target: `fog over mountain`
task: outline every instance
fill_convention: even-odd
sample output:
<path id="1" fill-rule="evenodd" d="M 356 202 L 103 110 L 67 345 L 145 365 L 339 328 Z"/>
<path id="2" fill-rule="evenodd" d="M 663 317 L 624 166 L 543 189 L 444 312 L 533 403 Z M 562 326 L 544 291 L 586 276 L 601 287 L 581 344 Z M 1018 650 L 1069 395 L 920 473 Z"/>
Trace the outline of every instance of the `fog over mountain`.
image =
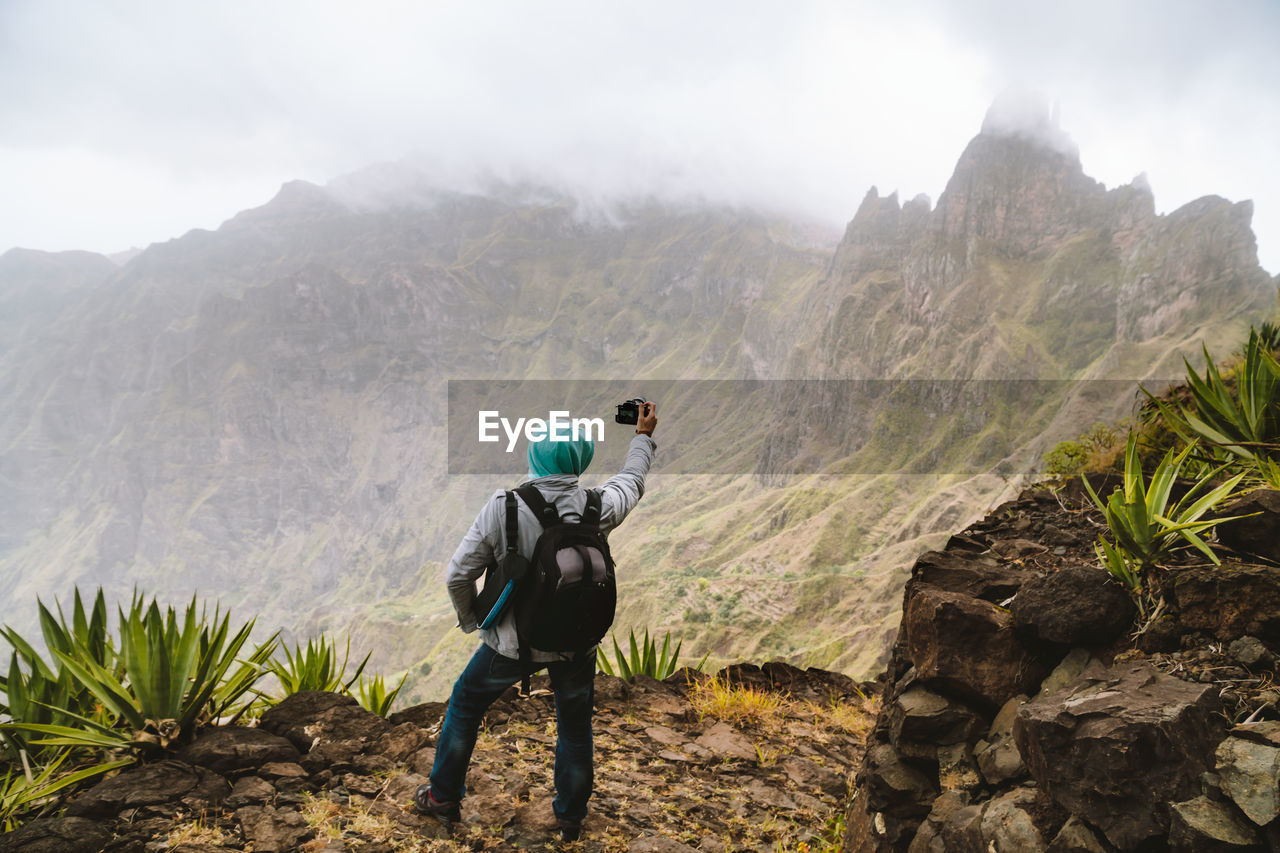
<path id="1" fill-rule="evenodd" d="M 1089 177 L 1047 109 L 998 103 L 963 152 L 937 204 L 867 191 L 841 238 L 808 224 L 721 205 L 644 202 L 609 206 L 539 186 L 490 183 L 465 192 L 434 186 L 409 165 L 384 165 L 322 186 L 291 181 L 267 204 L 116 263 L 96 254 L 11 251 L 0 257 L 0 387 L 8 404 L 0 418 L 0 589 L 20 626 L 36 596 L 67 596 L 72 583 L 104 585 L 118 599 L 136 587 L 171 597 L 198 590 L 296 635 L 348 628 L 383 670 L 410 669 L 413 695 L 436 696 L 471 640 L 453 629 L 441 569 L 484 495 L 521 477 L 518 460 L 507 477 L 448 476 L 446 413 L 448 379 L 536 379 L 1073 380 L 1016 402 L 959 383 L 943 391 L 936 419 L 901 389 L 871 404 L 839 383 L 784 382 L 764 389 L 765 422 L 731 416 L 692 395 L 665 402 L 654 481 L 635 518 L 615 535 L 622 579 L 619 627 L 669 628 L 684 637 L 687 651 L 723 659 L 773 656 L 868 676 L 882 664 L 893 631 L 903 575 L 913 555 L 1014 488 L 1049 445 L 1132 403 L 1132 378 L 1176 376 L 1182 355 L 1234 346 L 1242 329 L 1274 311 L 1277 283 L 1258 264 L 1249 203 L 1208 197 L 1161 216 L 1142 181 L 1109 190 Z M 742 461 L 711 475 L 662 473 L 690 469 L 706 439 Z M 603 480 L 623 443 L 607 441 L 587 480 Z M 1105 390 L 1103 379 L 1129 379 L 1125 394 Z"/>
<path id="2" fill-rule="evenodd" d="M 413 159 L 437 186 L 462 190 L 487 172 L 510 183 L 533 182 L 614 200 L 649 195 L 771 210 L 839 226 L 867 185 L 937 198 L 947 181 L 950 159 L 974 132 L 975 118 L 1002 90 L 1030 88 L 1058 102 L 1093 176 L 1113 188 L 1146 170 L 1162 214 L 1209 193 L 1257 201 L 1255 225 L 1264 267 L 1280 269 L 1280 180 L 1266 167 L 1280 133 L 1280 91 L 1275 86 L 1280 13 L 1268 0 L 1240 0 L 1226 13 L 1196 2 L 1083 2 L 1045 6 L 994 0 L 956 4 L 933 0 L 888 6 L 810 0 L 782 5 L 657 2 L 630 8 L 560 0 L 536 5 L 374 2 L 358 8 L 331 2 L 223 3 L 197 8 L 147 0 L 90 8 L 63 0 L 12 0 L 0 6 L 0 77 L 10 95 L 0 107 L 0 184 L 11 203 L 0 205 L 0 248 L 89 249 L 109 253 L 170 239 L 195 226 L 210 229 L 292 178 L 320 184 L 373 163 Z"/>

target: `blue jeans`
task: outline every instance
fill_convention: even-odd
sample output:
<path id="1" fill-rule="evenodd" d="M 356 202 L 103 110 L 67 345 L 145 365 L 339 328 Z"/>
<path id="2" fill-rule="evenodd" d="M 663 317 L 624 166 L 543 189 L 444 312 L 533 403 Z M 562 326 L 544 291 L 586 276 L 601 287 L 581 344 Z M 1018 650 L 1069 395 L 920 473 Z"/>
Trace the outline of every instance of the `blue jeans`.
<path id="1" fill-rule="evenodd" d="M 504 657 L 482 642 L 454 685 L 437 745 L 431 777 L 431 793 L 438 802 L 461 801 L 466 794 L 465 776 L 484 714 L 493 702 L 526 674 L 519 661 Z M 561 821 L 577 824 L 583 820 L 593 788 L 593 753 L 592 722 L 596 656 L 594 652 L 583 656 L 583 660 L 528 664 L 530 673 L 547 667 L 554 693 L 557 723 L 554 781 L 557 794 L 553 803 L 554 814 Z"/>

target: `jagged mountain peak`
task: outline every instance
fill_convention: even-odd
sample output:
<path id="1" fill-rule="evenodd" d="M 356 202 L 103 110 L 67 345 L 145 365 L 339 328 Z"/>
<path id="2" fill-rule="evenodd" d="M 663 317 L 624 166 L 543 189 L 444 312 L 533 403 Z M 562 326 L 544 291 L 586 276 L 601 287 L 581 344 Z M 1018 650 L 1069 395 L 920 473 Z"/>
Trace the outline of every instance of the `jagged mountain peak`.
<path id="1" fill-rule="evenodd" d="M 1060 126 L 1056 112 L 1042 96 L 1013 91 L 996 98 L 985 116 L 979 133 L 971 139 L 960 156 L 945 189 L 932 210 L 928 196 L 920 195 L 901 205 L 896 192 L 883 198 L 875 186 L 868 191 L 847 229 L 831 269 L 849 279 L 878 268 L 899 266 L 909 247 L 924 239 L 934 253 L 954 254 L 962 261 L 952 262 L 945 277 L 952 287 L 974 253 L 992 249 L 1004 256 L 1041 252 L 1089 231 L 1134 231 L 1154 220 L 1154 203 L 1144 174 L 1136 177 L 1132 185 L 1108 193 L 1104 185 L 1085 174 L 1074 141 Z"/>
<path id="2" fill-rule="evenodd" d="M 1257 265 L 1255 240 L 1250 227 L 1251 204 L 1209 196 L 1159 216 L 1145 174 L 1111 191 L 1085 173 L 1075 147 L 1043 101 L 1016 99 L 994 103 L 979 133 L 968 143 L 933 211 L 924 198 L 900 205 L 896 192 L 885 197 L 872 186 L 849 224 L 815 306 L 830 326 L 821 351 L 825 360 L 833 352 L 843 375 L 881 376 L 927 369 L 929 375 L 1054 376 L 1086 368 L 1116 343 L 1146 342 L 1173 331 L 1193 329 L 1199 316 L 1263 317 L 1275 300 L 1275 285 Z"/>
<path id="3" fill-rule="evenodd" d="M 947 239 L 985 239 L 1008 251 L 1031 251 L 1098 221 L 1106 189 L 1084 173 L 1076 144 L 1060 126 L 1056 113 L 1041 96 L 1013 91 L 996 98 L 986 115 L 979 133 L 966 146 L 938 203 L 935 227 Z"/>
<path id="4" fill-rule="evenodd" d="M 988 239 L 1008 250 L 1027 251 L 1080 229 L 1097 219 L 1106 188 L 1083 173 L 1079 158 L 1026 136 L 983 133 L 975 137 L 964 150 L 937 205 L 937 229 L 949 239 Z"/>

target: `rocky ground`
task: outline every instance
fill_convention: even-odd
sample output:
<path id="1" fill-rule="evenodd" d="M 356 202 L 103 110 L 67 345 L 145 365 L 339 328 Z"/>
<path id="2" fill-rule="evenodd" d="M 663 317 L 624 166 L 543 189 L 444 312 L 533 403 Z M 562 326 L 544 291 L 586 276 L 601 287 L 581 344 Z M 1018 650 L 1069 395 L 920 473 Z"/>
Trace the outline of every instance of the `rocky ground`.
<path id="1" fill-rule="evenodd" d="M 903 619 L 890 664 L 877 691 L 835 674 L 777 664 L 731 666 L 713 678 L 685 670 L 664 682 L 599 677 L 597 701 L 597 787 L 583 841 L 565 845 L 555 840 L 550 783 L 554 730 L 551 696 L 537 679 L 531 698 L 506 697 L 492 708 L 476 752 L 462 823 L 451 830 L 411 812 L 410 797 L 428 771 L 444 706 L 428 703 L 382 719 L 333 694 L 298 694 L 264 715 L 256 728 L 210 729 L 174 757 L 129 770 L 76 795 L 62 816 L 38 819 L 0 839 L 0 852 L 390 850 L 425 851 L 564 849 L 587 851 L 826 850 L 927 853 L 1082 853 L 1280 850 L 1280 492 L 1253 492 L 1222 514 L 1257 514 L 1217 529 L 1218 567 L 1187 551 L 1155 577 L 1146 617 L 1098 565 L 1092 544 L 1104 524 L 1076 484 L 1059 491 L 1032 489 L 917 560 L 904 593 Z"/>
<path id="2" fill-rule="evenodd" d="M 172 758 L 130 769 L 75 796 L 62 816 L 38 819 L 0 838 L 1 853 L 120 853 L 242 851 L 498 851 L 528 849 L 670 853 L 692 850 L 819 850 L 838 846 L 851 774 L 874 715 L 874 706 L 846 676 L 775 664 L 727 667 L 715 679 L 684 669 L 664 683 L 641 677 L 634 684 L 603 675 L 597 680 L 596 791 L 581 842 L 561 843 L 551 809 L 555 716 L 546 682 L 535 677 L 530 698 L 509 694 L 492 707 L 474 755 L 462 822 L 450 829 L 412 812 L 412 793 L 429 771 L 444 706 L 431 702 L 383 719 L 364 711 L 351 698 L 325 693 L 297 693 L 264 715 L 257 727 L 211 728 Z"/>
<path id="3" fill-rule="evenodd" d="M 884 686 L 884 703 L 866 748 L 847 816 L 846 850 L 932 853 L 1280 850 L 1280 701 L 1276 665 L 1280 645 L 1280 492 L 1253 492 L 1220 514 L 1259 514 L 1218 528 L 1219 567 L 1192 550 L 1176 558 L 1155 578 L 1146 616 L 1138 615 L 1128 595 L 1100 569 L 1091 544 L 1105 525 L 1076 483 L 1058 491 L 1032 489 L 917 561 L 904 594 L 904 616 Z M 1094 485 L 1104 495 L 1115 485 L 1099 479 Z"/>

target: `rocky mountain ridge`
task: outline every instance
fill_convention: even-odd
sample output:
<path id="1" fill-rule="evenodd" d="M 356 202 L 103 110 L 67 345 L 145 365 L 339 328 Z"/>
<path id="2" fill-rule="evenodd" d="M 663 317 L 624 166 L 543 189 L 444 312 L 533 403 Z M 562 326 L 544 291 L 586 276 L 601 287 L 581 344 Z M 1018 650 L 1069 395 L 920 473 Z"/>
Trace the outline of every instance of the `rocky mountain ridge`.
<path id="1" fill-rule="evenodd" d="M 979 135 L 968 145 L 934 210 L 922 196 L 900 205 L 895 194 L 882 199 L 873 186 L 851 220 L 810 313 L 824 325 L 817 352 L 834 354 L 834 360 L 812 366 L 824 374 L 849 377 L 939 376 L 1140 378 L 1170 367 L 1164 358 L 1105 361 L 1121 344 L 1141 345 L 1177 329 L 1190 330 L 1198 325 L 1191 312 L 1225 319 L 1274 312 L 1277 282 L 1257 265 L 1251 203 L 1204 197 L 1165 215 L 1156 215 L 1152 193 L 1144 178 L 1109 191 L 1083 173 L 1079 159 L 1021 137 Z M 999 346 L 974 349 L 971 334 L 995 334 Z"/>

